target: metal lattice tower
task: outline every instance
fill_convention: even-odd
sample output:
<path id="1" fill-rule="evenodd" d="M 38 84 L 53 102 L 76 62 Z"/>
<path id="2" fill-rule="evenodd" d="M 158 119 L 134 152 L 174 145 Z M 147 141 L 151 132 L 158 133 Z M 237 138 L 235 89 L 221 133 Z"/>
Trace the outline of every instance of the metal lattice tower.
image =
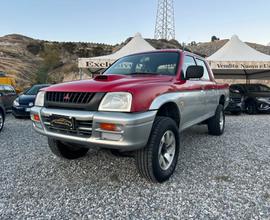
<path id="1" fill-rule="evenodd" d="M 155 33 L 155 39 L 164 39 L 168 40 L 175 39 L 175 29 L 174 10 L 174 0 L 158 0 L 158 7 L 156 20 Z"/>

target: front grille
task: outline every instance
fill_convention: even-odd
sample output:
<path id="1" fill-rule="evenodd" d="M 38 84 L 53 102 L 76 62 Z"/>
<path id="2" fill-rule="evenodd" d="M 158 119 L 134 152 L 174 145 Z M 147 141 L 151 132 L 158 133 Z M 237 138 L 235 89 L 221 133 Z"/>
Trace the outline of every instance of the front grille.
<path id="1" fill-rule="evenodd" d="M 106 93 L 101 93 L 81 92 L 46 92 L 44 105 L 48 108 L 58 108 L 71 109 L 75 109 L 93 111 L 97 111 L 100 103 L 105 94 Z"/>
<path id="2" fill-rule="evenodd" d="M 46 95 L 46 101 L 49 102 L 65 103 L 80 104 L 85 104 L 89 103 L 95 94 L 96 93 L 78 92 L 47 92 Z"/>
<path id="3" fill-rule="evenodd" d="M 241 103 L 241 97 L 231 97 L 231 101 L 235 103 Z"/>
<path id="4" fill-rule="evenodd" d="M 62 128 L 53 126 L 52 122 L 51 124 L 52 118 L 53 117 L 47 116 L 43 116 L 42 119 L 45 126 L 48 131 L 60 134 L 76 136 L 79 137 L 90 138 L 92 134 L 92 120 L 87 121 L 77 120 L 74 119 L 74 128 L 72 129 Z"/>

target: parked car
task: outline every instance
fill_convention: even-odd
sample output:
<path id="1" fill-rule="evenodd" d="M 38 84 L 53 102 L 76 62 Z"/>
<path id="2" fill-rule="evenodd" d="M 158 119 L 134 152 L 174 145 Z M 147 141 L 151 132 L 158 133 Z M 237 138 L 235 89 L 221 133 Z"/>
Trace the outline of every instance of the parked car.
<path id="1" fill-rule="evenodd" d="M 230 113 L 234 115 L 239 115 L 241 114 L 243 110 L 243 106 L 244 102 L 243 97 L 239 90 L 236 90 L 230 87 L 229 94 L 230 99 L 229 100 L 229 104 L 225 110 L 225 111 Z"/>
<path id="2" fill-rule="evenodd" d="M 12 109 L 12 113 L 16 118 L 23 117 L 30 117 L 30 110 L 34 105 L 35 100 L 36 96 L 40 90 L 41 89 L 50 86 L 49 84 L 37 84 L 39 85 L 35 85 L 28 89 L 14 100 Z"/>
<path id="3" fill-rule="evenodd" d="M 249 114 L 255 114 L 261 112 L 270 113 L 270 89 L 268 86 L 261 84 L 235 84 L 230 86 L 232 87 L 230 88 L 240 91 L 241 94 L 244 98 L 244 107 L 245 111 Z"/>
<path id="4" fill-rule="evenodd" d="M 2 85 L 1 83 L 0 88 L 0 94 L 2 101 L 3 104 L 6 110 L 9 111 L 12 109 L 13 101 L 16 99 L 17 95 L 16 91 L 15 90 L 12 86 L 8 85 Z"/>
<path id="5" fill-rule="evenodd" d="M 5 107 L 3 101 L 3 96 L 0 96 L 0 132 L 1 132 L 4 126 L 5 118 L 5 111 L 6 113 Z"/>
<path id="6" fill-rule="evenodd" d="M 180 147 L 179 136 L 182 131 L 194 125 L 201 123 L 207 124 L 209 135 L 222 135 L 225 127 L 225 120 L 224 109 L 227 105 L 229 100 L 228 84 L 219 84 L 214 80 L 213 73 L 204 59 L 194 54 L 177 50 L 158 50 L 153 52 L 134 54 L 120 59 L 105 71 L 104 75 L 98 76 L 91 80 L 79 81 L 54 85 L 39 92 L 35 101 L 35 105 L 31 110 L 31 117 L 34 129 L 38 132 L 48 137 L 48 143 L 52 152 L 61 158 L 74 159 L 84 156 L 92 146 L 111 149 L 116 149 L 121 152 L 134 151 L 136 164 L 140 174 L 149 180 L 155 182 L 162 182 L 168 179 L 173 173 L 177 163 Z"/>

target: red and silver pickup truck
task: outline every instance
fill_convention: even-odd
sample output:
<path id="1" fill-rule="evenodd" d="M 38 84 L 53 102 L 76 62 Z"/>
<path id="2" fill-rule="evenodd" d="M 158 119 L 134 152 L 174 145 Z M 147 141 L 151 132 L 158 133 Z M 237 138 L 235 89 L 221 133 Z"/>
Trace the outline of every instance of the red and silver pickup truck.
<path id="1" fill-rule="evenodd" d="M 162 182 L 168 179 L 173 173 L 177 163 L 180 146 L 180 136 L 182 131 L 194 125 L 203 123 L 208 125 L 209 135 L 221 135 L 224 131 L 225 122 L 224 109 L 228 103 L 228 85 L 218 84 L 214 79 L 212 72 L 204 59 L 194 54 L 178 50 L 159 50 L 157 51 L 129 55 L 118 60 L 101 75 L 93 79 L 60 84 L 47 88 L 40 92 L 36 98 L 35 105 L 31 110 L 31 117 L 35 131 L 48 137 L 48 144 L 53 153 L 62 158 L 75 159 L 84 156 L 92 147 L 105 148 L 120 152 L 134 152 L 137 168 L 142 176 L 154 182 Z"/>

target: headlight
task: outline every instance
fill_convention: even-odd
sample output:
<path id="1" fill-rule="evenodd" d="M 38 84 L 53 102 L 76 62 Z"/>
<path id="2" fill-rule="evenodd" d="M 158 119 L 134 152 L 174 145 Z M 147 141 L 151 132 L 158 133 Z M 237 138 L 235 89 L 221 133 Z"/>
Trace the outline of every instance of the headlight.
<path id="1" fill-rule="evenodd" d="M 265 102 L 269 103 L 270 101 L 269 99 L 261 97 L 257 98 L 258 101 Z"/>
<path id="2" fill-rule="evenodd" d="M 14 106 L 16 107 L 20 105 L 19 102 L 18 98 L 14 100 L 13 105 Z"/>
<path id="3" fill-rule="evenodd" d="M 99 111 L 106 111 L 123 112 L 130 112 L 131 108 L 132 100 L 132 96 L 130 93 L 126 92 L 109 92 L 111 93 L 107 93 L 103 99 L 99 107 Z"/>
<path id="4" fill-rule="evenodd" d="M 44 106 L 44 102 L 45 92 L 44 91 L 40 91 L 37 95 L 35 101 L 35 106 L 43 107 Z"/>

